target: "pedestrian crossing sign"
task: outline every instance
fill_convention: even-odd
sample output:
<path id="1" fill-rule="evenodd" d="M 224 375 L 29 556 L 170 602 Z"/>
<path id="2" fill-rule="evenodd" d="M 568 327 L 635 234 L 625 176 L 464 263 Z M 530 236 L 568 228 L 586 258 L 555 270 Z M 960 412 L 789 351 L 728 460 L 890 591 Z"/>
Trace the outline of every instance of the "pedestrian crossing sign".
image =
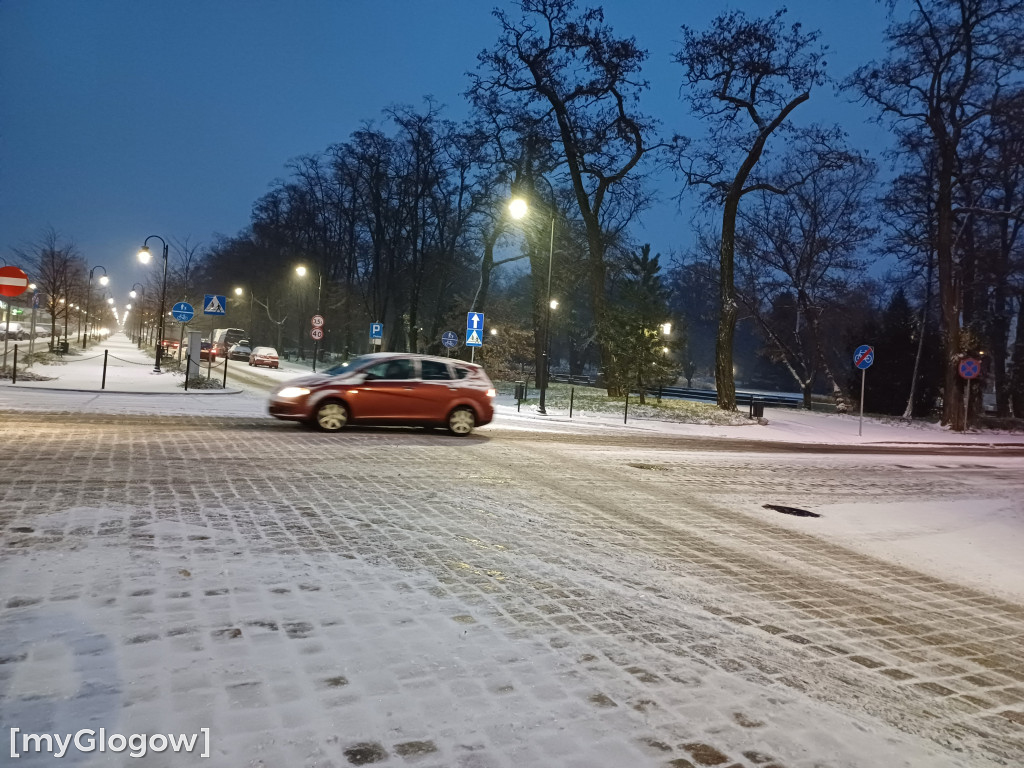
<path id="1" fill-rule="evenodd" d="M 478 347 L 482 346 L 482 339 L 479 331 L 475 330 L 470 330 L 467 335 L 466 345 L 472 347 Z"/>
<path id="2" fill-rule="evenodd" d="M 204 315 L 226 315 L 226 303 L 224 295 L 214 295 L 206 294 L 204 301 Z"/>

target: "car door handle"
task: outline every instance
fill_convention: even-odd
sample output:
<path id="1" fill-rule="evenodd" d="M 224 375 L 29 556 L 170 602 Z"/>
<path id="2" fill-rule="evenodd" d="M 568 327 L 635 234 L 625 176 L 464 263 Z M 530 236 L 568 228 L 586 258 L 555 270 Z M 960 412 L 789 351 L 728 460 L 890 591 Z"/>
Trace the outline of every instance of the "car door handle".
<path id="1" fill-rule="evenodd" d="M 414 386 L 408 385 L 406 386 L 405 386 L 402 388 L 406 390 L 410 390 L 414 389 Z"/>

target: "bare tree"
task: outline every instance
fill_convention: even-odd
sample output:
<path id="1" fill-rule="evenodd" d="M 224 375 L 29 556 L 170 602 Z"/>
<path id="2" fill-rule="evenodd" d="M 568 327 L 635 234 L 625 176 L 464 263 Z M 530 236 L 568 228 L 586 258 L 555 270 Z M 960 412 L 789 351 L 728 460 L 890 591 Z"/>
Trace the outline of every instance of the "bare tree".
<path id="1" fill-rule="evenodd" d="M 719 407 L 725 410 L 736 410 L 733 366 L 733 342 L 738 314 L 734 264 L 736 219 L 742 197 L 756 191 L 786 192 L 754 177 L 754 172 L 771 136 L 783 129 L 793 111 L 810 97 L 811 88 L 824 83 L 824 49 L 817 44 L 818 32 L 805 33 L 798 23 L 786 29 L 782 21 L 784 9 L 767 18 L 749 19 L 741 12 L 728 12 L 716 17 L 708 31 L 700 33 L 684 25 L 684 43 L 674 59 L 684 67 L 684 81 L 691 89 L 690 101 L 694 113 L 710 123 L 708 137 L 696 147 L 688 139 L 677 137 L 679 165 L 689 185 L 707 186 L 709 199 L 722 207 L 720 250 L 720 305 L 715 368 Z"/>
<path id="2" fill-rule="evenodd" d="M 773 182 L 776 187 L 788 187 L 792 177 L 808 177 L 787 195 L 777 195 L 766 189 L 753 193 L 752 204 L 740 210 L 736 240 L 741 274 L 736 293 L 768 337 L 774 358 L 784 364 L 804 394 L 805 407 L 810 409 L 812 389 L 819 374 L 823 374 L 838 404 L 846 401 L 841 381 L 835 376 L 826 351 L 826 340 L 833 335 L 822 326 L 821 317 L 841 304 L 868 265 L 863 251 L 875 232 L 867 208 L 867 194 L 874 177 L 875 165 L 853 154 L 846 165 L 817 173 L 808 173 L 818 165 L 813 153 L 798 145 L 780 160 L 781 169 Z M 792 311 L 780 314 L 780 296 Z"/>
<path id="3" fill-rule="evenodd" d="M 892 20 L 888 29 L 889 57 L 858 69 L 848 83 L 867 102 L 880 109 L 880 118 L 893 124 L 898 133 L 925 136 L 935 152 L 935 249 L 938 278 L 940 319 L 945 353 L 942 422 L 961 432 L 969 424 L 964 403 L 964 383 L 957 370 L 971 342 L 963 326 L 965 266 L 958 244 L 967 217 L 982 212 L 972 205 L 961 205 L 965 196 L 961 174 L 965 158 L 990 120 L 1005 109 L 1004 92 L 1018 80 L 1024 63 L 1024 0 L 890 0 L 890 8 L 909 6 L 909 15 L 903 20 Z"/>
<path id="4" fill-rule="evenodd" d="M 64 239 L 55 229 L 49 228 L 43 232 L 37 240 L 22 248 L 13 249 L 16 256 L 28 267 L 32 277 L 44 299 L 44 306 L 52 319 L 51 342 L 61 335 L 58 325 L 63 320 L 63 334 L 66 339 L 72 304 L 77 303 L 84 290 L 86 269 L 84 260 L 71 240 Z"/>
<path id="5" fill-rule="evenodd" d="M 476 107 L 496 110 L 534 126 L 540 136 L 558 148 L 585 230 L 588 248 L 589 293 L 599 341 L 607 337 L 608 330 L 605 321 L 608 224 L 607 204 L 615 196 L 645 198 L 637 179 L 642 160 L 653 148 L 653 121 L 636 109 L 639 96 L 648 86 L 639 76 L 646 54 L 632 38 L 616 37 L 606 24 L 601 8 L 589 8 L 577 13 L 575 0 L 521 0 L 522 17 L 515 19 L 501 9 L 494 12 L 502 29 L 496 46 L 479 54 L 479 73 L 471 75 L 473 82 L 468 95 Z M 610 392 L 617 393 L 625 383 L 610 347 L 601 342 L 601 357 Z"/>

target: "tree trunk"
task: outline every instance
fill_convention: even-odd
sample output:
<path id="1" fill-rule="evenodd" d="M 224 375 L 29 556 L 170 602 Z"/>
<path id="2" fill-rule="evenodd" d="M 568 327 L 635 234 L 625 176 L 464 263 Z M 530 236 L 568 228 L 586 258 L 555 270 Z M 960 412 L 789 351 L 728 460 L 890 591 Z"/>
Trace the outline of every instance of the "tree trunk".
<path id="1" fill-rule="evenodd" d="M 735 228 L 740 194 L 739 185 L 735 185 L 725 202 L 722 223 L 722 234 L 720 246 L 720 309 L 716 348 L 715 374 L 718 406 L 721 410 L 736 411 L 734 372 L 733 374 L 733 344 L 738 312 L 734 284 Z"/>
<path id="2" fill-rule="evenodd" d="M 927 330 L 932 292 L 932 284 L 934 264 L 933 252 L 929 254 L 926 272 L 925 301 L 922 310 L 918 341 L 907 403 L 902 418 L 906 420 L 912 419 L 916 392 L 916 388 Z"/>
<path id="3" fill-rule="evenodd" d="M 958 370 L 962 357 L 961 308 L 961 287 L 954 261 L 953 179 L 955 160 L 951 149 L 944 147 L 940 154 L 940 166 L 938 170 L 936 206 L 937 222 L 936 250 L 939 284 L 939 299 L 944 348 L 943 425 L 949 425 L 953 431 L 962 432 L 966 427 L 966 416 L 964 408 L 964 386 Z"/>
<path id="4" fill-rule="evenodd" d="M 1013 365 L 1010 383 L 1010 400 L 1013 416 L 1019 419 L 1024 418 L 1024 296 L 1018 301 L 1018 309 L 1016 321 L 1016 332 L 1013 350 Z"/>

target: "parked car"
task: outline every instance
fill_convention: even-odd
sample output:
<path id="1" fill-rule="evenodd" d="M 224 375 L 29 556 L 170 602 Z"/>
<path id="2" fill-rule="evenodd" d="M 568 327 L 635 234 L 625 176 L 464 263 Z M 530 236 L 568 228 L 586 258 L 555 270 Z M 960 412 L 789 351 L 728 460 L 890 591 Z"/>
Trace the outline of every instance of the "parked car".
<path id="1" fill-rule="evenodd" d="M 272 347 L 258 346 L 253 348 L 248 358 L 250 366 L 259 366 L 264 365 L 276 369 L 279 367 L 279 360 L 277 350 Z"/>
<path id="2" fill-rule="evenodd" d="M 199 357 L 200 361 L 205 361 L 216 362 L 217 358 L 217 353 L 213 350 L 213 346 L 211 342 L 207 340 L 202 340 L 199 353 Z M 182 348 L 182 357 L 187 358 L 189 354 L 189 347 L 186 340 Z"/>
<path id="3" fill-rule="evenodd" d="M 177 352 L 179 347 L 179 339 L 164 339 L 161 344 L 163 352 L 162 354 L 167 355 L 172 354 Z"/>
<path id="4" fill-rule="evenodd" d="M 227 353 L 228 360 L 243 360 L 248 361 L 251 354 L 252 350 L 247 341 L 244 341 L 231 346 Z"/>
<path id="5" fill-rule="evenodd" d="M 0 320 L 0 339 L 8 338 L 7 339 L 19 341 L 25 339 L 26 331 L 20 322 L 10 322 L 9 327 L 6 322 Z"/>
<path id="6" fill-rule="evenodd" d="M 318 373 L 291 380 L 275 390 L 270 397 L 269 412 L 274 417 L 305 422 L 329 432 L 339 431 L 351 423 L 395 425 L 445 426 L 455 435 L 468 435 L 475 427 L 489 423 L 493 417 L 494 386 L 481 365 L 445 358 L 399 353 L 375 353 L 356 358 Z"/>

